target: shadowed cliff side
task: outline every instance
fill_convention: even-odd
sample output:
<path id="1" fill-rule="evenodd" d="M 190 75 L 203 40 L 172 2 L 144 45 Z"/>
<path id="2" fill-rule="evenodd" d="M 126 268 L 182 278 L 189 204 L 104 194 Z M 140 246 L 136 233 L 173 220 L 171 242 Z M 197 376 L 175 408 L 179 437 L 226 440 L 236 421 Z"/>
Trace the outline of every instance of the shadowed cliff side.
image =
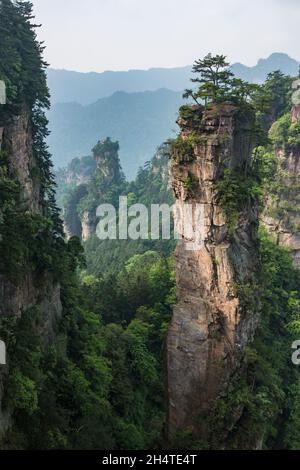
<path id="1" fill-rule="evenodd" d="M 278 244 L 289 249 L 294 262 L 295 266 L 300 267 L 300 228 L 299 205 L 300 171 L 300 105 L 294 105 L 290 113 L 284 115 L 274 123 L 270 130 L 270 138 L 273 145 L 272 152 L 275 156 L 278 165 L 276 178 L 277 185 L 272 192 L 269 192 L 267 199 L 267 204 L 263 219 L 265 225 L 267 229 L 275 239 Z"/>
<path id="2" fill-rule="evenodd" d="M 12 195 L 16 197 L 12 203 L 17 225 L 11 228 L 7 217 L 14 214 L 8 214 L 7 201 L 3 201 L 2 211 L 3 223 L 1 229 L 1 243 L 4 247 L 9 237 L 15 238 L 15 250 L 17 250 L 20 234 L 10 232 L 12 228 L 21 230 L 25 227 L 17 227 L 18 221 L 25 223 L 26 218 L 29 226 L 30 219 L 38 221 L 43 213 L 43 198 L 40 178 L 37 176 L 40 170 L 37 160 L 34 155 L 32 128 L 32 116 L 30 108 L 24 105 L 17 114 L 5 119 L 6 123 L 0 121 L 0 152 L 1 156 L 0 165 L 2 178 L 6 174 L 7 181 L 17 186 L 20 191 Z M 58 284 L 54 279 L 52 275 L 43 270 L 37 275 L 30 259 L 26 259 L 16 259 L 16 272 L 7 272 L 2 259 L 0 274 L 0 315 L 14 315 L 19 317 L 28 309 L 38 305 L 41 311 L 40 327 L 47 341 L 53 340 L 54 336 L 55 323 L 61 314 L 60 289 Z M 17 254 L 11 252 L 10 271 L 14 268 L 14 258 Z M 27 234 L 28 238 L 24 243 L 29 244 L 31 235 L 28 230 Z M 40 237 L 45 229 L 40 227 Z M 21 220 L 20 214 L 25 217 Z M 33 237 L 38 236 L 34 232 Z"/>
<path id="3" fill-rule="evenodd" d="M 57 261 L 61 258 L 65 248 L 61 224 L 58 219 L 54 196 L 50 157 L 44 140 L 48 133 L 44 110 L 49 106 L 49 96 L 46 83 L 45 66 L 42 57 L 42 47 L 36 40 L 35 28 L 32 24 L 32 4 L 21 2 L 17 4 L 4 0 L 0 5 L 1 24 L 0 29 L 0 77 L 6 85 L 6 96 L 4 102 L 0 107 L 0 335 L 7 348 L 7 364 L 0 367 L 0 439 L 12 425 L 19 411 L 36 405 L 36 393 L 32 376 L 26 368 L 26 360 L 30 361 L 29 354 L 25 357 L 24 340 L 25 336 L 31 346 L 34 342 L 29 339 L 35 334 L 39 337 L 43 348 L 49 346 L 55 340 L 58 323 L 62 315 L 61 293 L 59 280 L 61 273 L 61 266 Z M 25 332 L 24 324 L 32 326 L 30 331 Z"/>

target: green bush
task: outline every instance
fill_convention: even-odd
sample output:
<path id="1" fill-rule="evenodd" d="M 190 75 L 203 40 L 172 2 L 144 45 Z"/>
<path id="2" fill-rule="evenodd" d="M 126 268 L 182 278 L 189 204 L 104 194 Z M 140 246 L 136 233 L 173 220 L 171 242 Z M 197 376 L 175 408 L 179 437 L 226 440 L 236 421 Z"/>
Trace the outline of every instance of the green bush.
<path id="1" fill-rule="evenodd" d="M 172 157 L 176 164 L 180 165 L 186 163 L 192 163 L 195 159 L 194 148 L 197 142 L 197 141 L 194 135 L 189 136 L 184 138 L 182 136 L 178 136 L 175 140 L 169 141 Z"/>

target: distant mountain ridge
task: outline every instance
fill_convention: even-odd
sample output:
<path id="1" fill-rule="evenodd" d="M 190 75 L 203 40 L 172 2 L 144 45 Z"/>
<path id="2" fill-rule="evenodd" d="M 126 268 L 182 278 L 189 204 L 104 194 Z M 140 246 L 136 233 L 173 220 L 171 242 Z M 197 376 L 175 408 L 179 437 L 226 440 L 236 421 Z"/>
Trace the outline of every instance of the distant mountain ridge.
<path id="1" fill-rule="evenodd" d="M 182 93 L 164 89 L 137 93 L 117 92 L 107 98 L 103 98 L 90 105 L 86 106 L 76 103 L 69 103 L 53 105 L 48 115 L 51 134 L 48 140 L 54 163 L 56 167 L 62 167 L 74 158 L 89 154 L 94 143 L 108 136 L 120 142 L 120 158 L 123 169 L 129 179 L 134 178 L 139 167 L 152 158 L 158 146 L 167 139 L 175 135 L 171 131 L 176 129 L 176 119 L 179 107 L 183 102 Z"/>
<path id="2" fill-rule="evenodd" d="M 265 81 L 267 74 L 276 70 L 280 70 L 287 75 L 296 76 L 299 71 L 300 62 L 293 59 L 286 54 L 282 53 L 274 53 L 265 59 L 259 59 L 257 65 L 253 67 L 249 67 L 239 63 L 237 63 L 232 66 L 232 70 L 236 76 L 247 81 L 259 83 Z"/>
<path id="3" fill-rule="evenodd" d="M 62 70 L 48 69 L 48 81 L 53 103 L 77 102 L 84 105 L 90 104 L 102 98 L 106 98 L 119 91 L 124 91 L 128 93 L 151 91 L 155 91 L 159 89 L 164 88 L 174 91 L 182 91 L 188 83 L 190 75 L 191 66 L 170 69 L 156 68 L 146 70 L 130 70 L 127 72 L 118 72 L 108 71 L 101 73 L 84 73 Z"/>
<path id="4" fill-rule="evenodd" d="M 148 70 L 133 70 L 116 72 L 108 71 L 101 73 L 92 72 L 90 73 L 83 73 L 64 70 L 48 69 L 48 82 L 52 97 L 52 102 L 55 103 L 77 102 L 84 105 L 93 103 L 99 99 L 107 97 L 118 91 L 124 91 L 128 93 L 150 91 L 155 91 L 161 88 L 165 88 L 175 91 L 181 91 L 190 86 L 190 81 L 192 65 L 174 68 L 152 68 Z M 300 63 L 284 53 L 274 53 L 265 59 L 260 59 L 255 67 L 249 67 L 239 63 L 233 64 L 232 69 L 236 76 L 251 82 L 263 82 L 269 72 L 279 69 L 285 74 L 296 75 L 298 71 Z"/>
<path id="5" fill-rule="evenodd" d="M 138 168 L 151 159 L 157 147 L 163 142 L 174 135 L 172 131 L 176 129 L 176 118 L 179 106 L 183 103 L 182 92 L 186 87 L 190 87 L 191 66 L 172 69 L 152 69 L 147 71 L 111 72 L 85 74 L 74 72 L 49 70 L 48 77 L 53 105 L 48 115 L 50 123 L 51 134 L 48 141 L 55 166 L 62 167 L 74 158 L 89 154 L 95 142 L 108 136 L 120 142 L 120 159 L 126 176 L 130 179 L 135 177 Z M 233 64 L 232 69 L 236 76 L 251 82 L 263 82 L 269 72 L 279 69 L 286 74 L 297 76 L 300 64 L 286 54 L 275 53 L 266 59 L 260 59 L 255 67 L 248 67 L 242 64 Z"/>

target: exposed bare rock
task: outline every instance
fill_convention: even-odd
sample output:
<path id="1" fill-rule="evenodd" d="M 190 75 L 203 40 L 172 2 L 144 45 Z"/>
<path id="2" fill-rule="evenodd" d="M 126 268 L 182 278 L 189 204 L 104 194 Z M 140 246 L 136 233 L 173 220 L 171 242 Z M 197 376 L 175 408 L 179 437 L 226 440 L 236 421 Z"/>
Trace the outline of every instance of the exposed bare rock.
<path id="1" fill-rule="evenodd" d="M 93 156 L 96 162 L 97 168 L 99 172 L 108 185 L 113 181 L 119 180 L 120 174 L 120 166 L 118 153 L 119 149 L 119 145 L 118 142 L 112 142 L 109 137 L 97 143 L 93 150 Z"/>
<path id="2" fill-rule="evenodd" d="M 295 105 L 292 110 L 292 122 L 295 122 L 299 120 L 300 118 L 300 103 L 299 105 Z"/>
<path id="3" fill-rule="evenodd" d="M 34 307 L 38 309 L 40 313 L 39 317 L 38 328 L 45 345 L 49 344 L 54 340 L 56 327 L 59 320 L 61 318 L 62 308 L 60 297 L 60 286 L 52 281 L 50 276 L 45 276 L 39 280 L 38 285 L 32 273 L 28 273 L 19 284 L 15 284 L 0 275 L 0 315 L 10 315 L 20 317 L 29 309 Z"/>
<path id="4" fill-rule="evenodd" d="M 273 236 L 277 243 L 288 248 L 296 266 L 300 267 L 300 202 L 299 198 L 300 180 L 300 148 L 288 149 L 276 149 L 277 155 L 280 165 L 281 171 L 280 180 L 281 188 L 277 194 L 268 197 L 265 211 L 263 215 L 263 222 L 267 229 Z M 300 118 L 300 105 L 295 105 L 292 110 L 291 115 L 292 122 L 297 122 Z"/>
<path id="5" fill-rule="evenodd" d="M 2 129 L 1 148 L 5 149 L 9 156 L 11 176 L 18 178 L 22 192 L 24 203 L 32 212 L 38 212 L 40 209 L 40 184 L 37 175 L 37 165 L 32 153 L 32 136 L 29 110 L 24 105 L 22 112 L 18 115 L 13 117 L 10 124 Z"/>
<path id="6" fill-rule="evenodd" d="M 258 311 L 248 311 L 239 297 L 237 286 L 252 282 L 257 267 L 256 240 L 258 215 L 256 209 L 247 204 L 238 215 L 238 222 L 233 234 L 229 236 L 229 230 L 223 208 L 218 204 L 215 184 L 223 175 L 226 168 L 246 172 L 252 153 L 251 128 L 254 120 L 250 112 L 247 116 L 235 107 L 227 104 L 215 106 L 203 112 L 197 106 L 189 118 L 179 120 L 182 139 L 194 136 L 193 153 L 184 164 L 178 161 L 178 155 L 173 154 L 172 176 L 174 193 L 177 201 L 176 224 L 184 238 L 178 242 L 176 253 L 176 269 L 178 300 L 168 335 L 167 348 L 169 414 L 169 438 L 178 431 L 190 429 L 195 437 L 207 439 L 210 430 L 205 420 L 218 397 L 238 368 L 244 348 L 252 341 L 258 322 Z M 193 229 L 189 235 L 182 230 L 183 216 L 190 210 Z M 193 182 L 192 191 L 187 183 L 188 179 Z M 237 414 L 236 420 L 240 418 L 241 410 Z"/>
<path id="7" fill-rule="evenodd" d="M 81 222 L 82 230 L 82 239 L 83 241 L 87 241 L 92 235 L 94 231 L 90 213 L 87 211 L 85 211 L 82 216 Z"/>
<path id="8" fill-rule="evenodd" d="M 82 232 L 84 228 L 84 236 L 88 238 L 92 229 L 90 226 L 88 213 L 86 216 L 86 220 L 82 221 L 77 211 L 77 207 L 83 197 L 85 197 L 87 193 L 87 189 L 86 185 L 81 185 L 74 189 L 69 199 L 64 208 L 63 214 L 64 224 L 64 231 L 67 239 L 71 238 L 72 236 L 76 236 L 82 239 Z"/>
<path id="9" fill-rule="evenodd" d="M 19 318 L 32 308 L 37 308 L 39 315 L 39 320 L 36 327 L 41 336 L 45 346 L 52 342 L 55 337 L 57 325 L 62 313 L 62 306 L 60 296 L 60 287 L 52 278 L 51 274 L 37 277 L 28 265 L 26 272 L 19 282 L 10 280 L 4 274 L 0 275 L 0 315 L 11 315 Z M 20 210 L 35 214 L 41 212 L 40 201 L 40 183 L 37 170 L 37 164 L 33 155 L 32 142 L 32 136 L 29 110 L 24 106 L 19 115 L 15 116 L 5 125 L 0 130 L 0 150 L 7 154 L 10 177 L 19 181 L 21 193 Z M 8 358 L 8 366 L 0 366 L 0 433 L 4 432 L 11 424 L 11 411 L 3 408 L 2 402 L 5 378 L 9 371 L 9 356 Z"/>

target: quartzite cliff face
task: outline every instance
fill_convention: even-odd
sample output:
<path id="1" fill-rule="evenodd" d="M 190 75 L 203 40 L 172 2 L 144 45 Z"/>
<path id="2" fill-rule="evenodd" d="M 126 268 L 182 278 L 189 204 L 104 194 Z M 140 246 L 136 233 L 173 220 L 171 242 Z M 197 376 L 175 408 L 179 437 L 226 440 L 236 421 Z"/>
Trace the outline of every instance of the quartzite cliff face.
<path id="1" fill-rule="evenodd" d="M 278 177 L 279 189 L 267 198 L 266 210 L 263 217 L 263 221 L 267 229 L 276 240 L 278 244 L 288 248 L 293 259 L 295 266 L 300 267 L 300 227 L 299 204 L 300 172 L 300 149 L 299 145 L 290 148 L 287 144 L 282 148 L 275 146 L 275 151 L 278 159 L 280 170 Z M 300 105 L 296 105 L 292 107 L 291 116 L 291 121 L 292 125 L 300 121 Z M 279 125 L 275 122 L 274 126 Z"/>
<path id="2" fill-rule="evenodd" d="M 54 339 L 57 322 L 61 318 L 62 309 L 59 286 L 53 279 L 51 273 L 45 273 L 42 278 L 36 276 L 35 272 L 28 266 L 26 272 L 18 282 L 13 282 L 3 271 L 0 275 L 0 315 L 10 315 L 20 318 L 29 309 L 35 306 L 39 311 L 39 323 L 37 327 L 41 334 L 45 344 L 49 344 Z M 8 157 L 9 178 L 13 181 L 18 181 L 21 192 L 19 209 L 22 213 L 37 214 L 41 212 L 40 203 L 41 199 L 39 178 L 35 177 L 37 164 L 33 155 L 30 111 L 25 105 L 18 114 L 8 119 L 0 128 L 0 151 Z M 9 372 L 9 357 L 8 366 L 0 366 L 0 434 L 10 425 L 10 411 L 3 408 L 1 403 L 4 389 L 5 378 Z"/>
<path id="3" fill-rule="evenodd" d="M 179 119 L 182 141 L 191 142 L 189 155 L 182 159 L 173 148 L 172 182 L 176 201 L 176 223 L 182 236 L 176 251 L 176 269 L 178 300 L 168 335 L 167 349 L 169 415 L 169 437 L 174 436 L 177 431 L 190 430 L 196 438 L 209 439 L 210 429 L 206 421 L 216 399 L 238 369 L 244 348 L 253 338 L 258 322 L 258 311 L 248 311 L 238 295 L 236 286 L 253 282 L 253 276 L 257 269 L 256 240 L 258 214 L 256 208 L 247 203 L 238 213 L 237 224 L 231 235 L 224 211 L 218 203 L 218 197 L 215 185 L 223 176 L 226 168 L 245 174 L 249 165 L 253 148 L 252 137 L 253 115 L 228 104 L 223 104 L 204 111 L 197 107 L 193 108 L 187 117 Z M 190 207 L 192 212 L 193 234 L 186 232 L 183 226 Z M 239 412 L 233 420 L 239 418 Z"/>
<path id="4" fill-rule="evenodd" d="M 19 114 L 9 119 L 7 124 L 0 128 L 0 150 L 4 153 L 8 155 L 9 174 L 12 180 L 17 181 L 21 190 L 20 211 L 32 214 L 38 214 L 42 211 L 40 203 L 41 199 L 40 179 L 36 176 L 37 163 L 33 155 L 31 123 L 31 117 L 28 109 L 24 107 Z M 34 287 L 34 273 L 29 270 L 21 284 L 16 285 L 6 280 L 4 274 L 0 279 L 0 314 L 10 312 L 14 315 L 20 316 L 22 312 L 34 305 L 40 304 L 43 317 L 44 330 L 47 337 L 52 336 L 54 325 L 50 325 L 60 315 L 61 309 L 59 287 L 51 282 L 51 276 L 46 276 L 45 281 L 45 291 L 41 296 L 41 287 L 37 288 Z"/>

